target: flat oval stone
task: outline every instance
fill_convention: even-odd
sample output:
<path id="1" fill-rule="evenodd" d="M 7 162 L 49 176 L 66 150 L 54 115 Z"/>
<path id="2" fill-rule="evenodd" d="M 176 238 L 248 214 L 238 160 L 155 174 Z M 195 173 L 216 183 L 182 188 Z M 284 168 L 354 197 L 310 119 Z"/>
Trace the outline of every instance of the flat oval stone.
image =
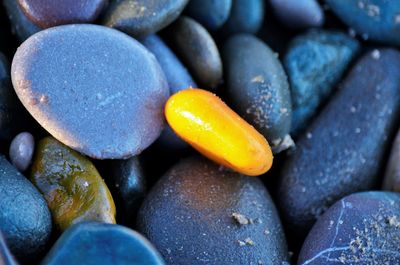
<path id="1" fill-rule="evenodd" d="M 261 28 L 264 18 L 264 0 L 232 0 L 232 5 L 230 15 L 228 19 L 221 29 L 221 33 L 226 36 L 232 35 L 238 33 L 250 33 L 254 34 Z"/>
<path id="2" fill-rule="evenodd" d="M 215 88 L 221 82 L 223 73 L 223 68 L 220 55 L 216 44 L 209 32 L 200 24 L 194 20 L 188 17 L 181 17 L 168 28 L 168 37 L 171 42 L 171 46 L 180 57 L 184 63 L 189 69 L 192 75 L 202 88 Z"/>
<path id="3" fill-rule="evenodd" d="M 35 187 L 6 160 L 4 156 L 0 155 L 0 192 L 1 196 L 0 205 L 0 230 L 3 234 L 6 241 L 10 249 L 15 256 L 23 261 L 28 261 L 37 256 L 44 248 L 50 237 L 52 226 L 51 215 L 44 198 Z"/>
<path id="4" fill-rule="evenodd" d="M 193 18 L 199 22 L 209 30 L 215 30 L 221 27 L 226 21 L 229 17 L 232 5 L 232 0 L 217 0 L 219 1 L 211 0 L 190 0 L 186 8 L 186 11 L 189 16 Z"/>
<path id="5" fill-rule="evenodd" d="M 17 262 L 11 253 L 9 249 L 1 232 L 0 233 L 0 264 L 5 265 L 15 265 L 19 264 Z"/>
<path id="6" fill-rule="evenodd" d="M 61 230 L 65 230 L 70 226 L 77 223 L 87 221 L 93 221 L 109 223 L 115 223 L 115 207 L 113 199 L 108 188 L 92 163 L 85 157 L 65 146 L 51 137 L 47 137 L 38 142 L 37 148 L 31 169 L 30 179 L 34 184 L 43 194 L 51 211 L 55 225 Z"/>
<path id="7" fill-rule="evenodd" d="M 289 87 L 286 74 L 280 62 L 273 51 L 259 39 L 249 34 L 239 34 L 227 40 L 223 48 L 223 58 L 225 69 L 225 75 L 228 99 L 235 111 L 248 122 L 256 128 L 259 132 L 265 136 L 273 149 L 274 153 L 277 153 L 288 148 L 293 144 L 289 135 L 292 116 L 291 101 Z"/>
<path id="8" fill-rule="evenodd" d="M 11 142 L 9 154 L 12 164 L 21 172 L 25 171 L 31 163 L 34 150 L 34 146 L 35 144 L 33 136 L 28 132 L 22 132 L 15 137 Z"/>
<path id="9" fill-rule="evenodd" d="M 13 34 L 16 35 L 19 41 L 22 42 L 24 41 L 32 35 L 40 31 L 41 29 L 28 19 L 22 11 L 20 6 L 16 0 L 2 0 L 3 4 L 7 12 Z"/>
<path id="10" fill-rule="evenodd" d="M 109 6 L 103 18 L 103 25 L 117 29 L 137 37 L 139 36 L 143 36 L 157 32 L 167 26 L 179 16 L 188 2 L 188 0 L 140 0 L 115 0 Z"/>
<path id="11" fill-rule="evenodd" d="M 178 264 L 217 264 L 221 265 L 242 264 L 286 264 L 288 257 L 287 247 L 282 227 L 275 207 L 266 189 L 258 178 L 246 177 L 222 168 L 203 158 L 195 157 L 184 160 L 173 167 L 163 176 L 146 197 L 138 216 L 138 228 L 160 251 L 167 263 L 171 265 Z"/>
<path id="12" fill-rule="evenodd" d="M 385 160 L 390 142 L 389 136 L 395 133 L 400 112 L 400 53 L 393 49 L 383 49 L 365 54 L 352 69 L 337 92 L 306 131 L 296 143 L 296 149 L 286 160 L 282 167 L 282 173 L 279 179 L 277 195 L 282 215 L 286 220 L 293 236 L 298 236 L 299 239 L 303 238 L 319 216 L 336 201 L 351 193 L 375 188 L 379 180 L 379 174 Z"/>
<path id="13" fill-rule="evenodd" d="M 163 265 L 165 264 L 157 250 L 140 234 L 123 226 L 118 225 L 95 223 L 83 223 L 74 226 L 64 232 L 55 244 L 41 264 L 46 265 L 74 265 L 78 264 L 95 265 L 101 264 L 104 265 L 113 265 L 117 264 L 126 265 L 130 264 L 135 265 Z"/>
<path id="14" fill-rule="evenodd" d="M 399 164 L 400 158 L 400 130 L 392 144 L 390 156 L 387 164 L 382 187 L 385 190 L 391 191 L 400 192 L 400 162 Z"/>
<path id="15" fill-rule="evenodd" d="M 90 157 L 101 159 L 117 159 L 126 158 L 138 154 L 152 143 L 159 135 L 164 127 L 163 108 L 169 94 L 167 81 L 155 57 L 137 41 L 118 31 L 101 26 L 80 24 L 55 27 L 39 32 L 22 44 L 15 54 L 12 66 L 12 81 L 19 98 L 30 113 L 47 131 L 64 144 Z"/>
<path id="16" fill-rule="evenodd" d="M 184 89 L 192 87 L 197 87 L 197 85 L 186 68 L 177 57 L 171 50 L 163 41 L 163 40 L 156 35 L 149 35 L 141 40 L 141 43 L 154 54 L 163 70 L 167 79 L 170 90 L 171 95 L 176 93 Z M 186 143 L 176 136 L 169 126 L 166 126 L 159 139 L 158 139 L 160 143 L 171 148 L 178 149 L 188 147 Z"/>
<path id="17" fill-rule="evenodd" d="M 91 23 L 95 20 L 108 2 L 108 0 L 61 0 L 56 1 L 38 0 L 16 0 L 24 13 L 33 23 L 41 28 L 47 28 L 65 24 Z"/>
<path id="18" fill-rule="evenodd" d="M 325 18 L 322 8 L 319 4 L 317 0 L 270 0 L 271 6 L 275 14 L 280 21 L 281 22 L 288 27 L 293 28 L 300 28 L 319 27 L 323 25 Z"/>
<path id="19" fill-rule="evenodd" d="M 303 245 L 297 265 L 330 265 L 343 264 L 347 265 L 356 264 L 400 264 L 400 257 L 399 253 L 400 249 L 400 195 L 396 193 L 386 192 L 365 192 L 354 194 L 346 197 L 337 202 L 322 215 L 312 229 Z"/>
<path id="20" fill-rule="evenodd" d="M 400 45 L 400 1 L 370 0 L 327 0 L 326 2 L 334 13 L 345 23 L 361 35 L 365 39 L 369 39 L 387 44 Z"/>
<path id="21" fill-rule="evenodd" d="M 359 43 L 354 39 L 344 33 L 334 31 L 318 30 L 311 30 L 303 34 L 298 36 L 290 42 L 289 47 L 284 58 L 284 63 L 289 79 L 293 106 L 292 127 L 292 133 L 297 134 L 306 128 L 317 109 L 330 95 L 334 87 L 339 81 L 349 64 L 356 55 L 360 49 Z"/>

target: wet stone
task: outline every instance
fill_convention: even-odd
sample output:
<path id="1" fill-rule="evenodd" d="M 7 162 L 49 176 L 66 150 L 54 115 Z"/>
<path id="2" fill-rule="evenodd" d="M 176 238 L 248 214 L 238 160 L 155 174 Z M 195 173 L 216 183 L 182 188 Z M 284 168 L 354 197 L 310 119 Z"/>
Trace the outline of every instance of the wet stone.
<path id="1" fill-rule="evenodd" d="M 34 151 L 35 142 L 33 137 L 31 133 L 26 132 L 22 132 L 15 137 L 12 141 L 10 147 L 9 153 L 10 159 L 12 163 L 20 172 L 24 172 L 29 166 L 31 162 Z"/>
<path id="2" fill-rule="evenodd" d="M 42 127 L 59 140 L 68 146 L 90 157 L 101 159 L 118 159 L 127 158 L 140 153 L 158 138 L 164 126 L 163 107 L 169 94 L 167 81 L 155 57 L 137 41 L 118 31 L 101 26 L 80 24 L 54 27 L 37 33 L 21 45 L 14 57 L 12 68 L 12 81 L 18 96 L 26 108 Z"/>

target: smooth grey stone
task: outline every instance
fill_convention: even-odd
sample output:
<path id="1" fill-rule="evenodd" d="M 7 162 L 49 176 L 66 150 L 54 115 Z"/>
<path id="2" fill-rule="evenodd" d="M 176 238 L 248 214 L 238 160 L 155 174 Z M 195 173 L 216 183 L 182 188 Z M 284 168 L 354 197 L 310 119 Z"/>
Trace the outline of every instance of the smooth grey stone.
<path id="1" fill-rule="evenodd" d="M 15 137 L 12 141 L 10 147 L 9 153 L 10 159 L 12 163 L 20 172 L 24 172 L 29 166 L 32 161 L 32 157 L 34 152 L 35 142 L 33 136 L 28 132 L 22 132 Z"/>

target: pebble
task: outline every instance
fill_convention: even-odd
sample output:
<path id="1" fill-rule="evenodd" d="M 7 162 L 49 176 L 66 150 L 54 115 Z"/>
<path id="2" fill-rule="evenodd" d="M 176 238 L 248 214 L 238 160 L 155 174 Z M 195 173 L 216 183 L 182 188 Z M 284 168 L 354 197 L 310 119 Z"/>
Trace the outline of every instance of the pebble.
<path id="1" fill-rule="evenodd" d="M 327 0 L 326 2 L 334 13 L 346 24 L 358 33 L 363 36 L 364 39 L 367 39 L 393 45 L 400 45 L 400 37 L 399 33 L 400 27 L 400 1 L 372 0 Z"/>
<path id="2" fill-rule="evenodd" d="M 288 261 L 288 255 L 286 243 L 281 224 L 275 207 L 265 187 L 259 179 L 247 177 L 226 170 L 202 158 L 195 157 L 184 160 L 171 168 L 152 189 L 143 204 L 138 217 L 138 229 L 158 248 L 168 265 L 180 264 L 217 264 L 221 265 L 230 264 L 283 264 Z M 240 225 L 232 217 L 233 213 L 238 213 L 248 218 L 261 220 L 247 225 Z M 270 231 L 269 235 L 264 234 L 266 230 Z"/>
<path id="3" fill-rule="evenodd" d="M 298 36 L 290 42 L 288 50 L 284 58 L 284 64 L 289 78 L 291 91 L 293 108 L 292 125 L 292 132 L 297 135 L 300 132 L 305 129 L 316 112 L 318 107 L 330 96 L 335 86 L 340 80 L 343 74 L 352 60 L 358 53 L 360 49 L 359 43 L 354 39 L 344 33 L 334 31 L 320 30 L 311 30 L 303 34 Z"/>
<path id="4" fill-rule="evenodd" d="M 165 115 L 168 122 L 171 127 L 180 137 L 205 156 L 214 161 L 229 168 L 250 176 L 257 176 L 265 173 L 271 168 L 273 160 L 273 156 L 269 145 L 265 138 L 231 109 L 219 98 L 215 95 L 205 90 L 197 89 L 186 89 L 172 96 L 168 101 L 165 107 Z"/>
<path id="5" fill-rule="evenodd" d="M 211 0 L 191 0 L 188 4 L 186 11 L 189 16 L 193 18 L 199 22 L 209 30 L 214 31 L 221 27 L 227 20 L 230 14 L 232 5 L 232 0 L 217 0 L 219 1 Z"/>
<path id="6" fill-rule="evenodd" d="M 167 79 L 170 90 L 171 95 L 176 93 L 180 91 L 191 87 L 195 88 L 197 85 L 186 68 L 177 57 L 171 50 L 164 42 L 163 40 L 156 35 L 150 35 L 142 39 L 141 38 L 141 43 L 154 54 L 163 70 Z M 178 149 L 182 149 L 188 146 L 185 142 L 178 138 L 168 125 L 162 133 L 159 139 L 158 139 L 161 144 L 169 148 Z"/>
<path id="7" fill-rule="evenodd" d="M 26 108 L 42 127 L 64 144 L 88 156 L 99 159 L 118 159 L 127 158 L 140 153 L 158 138 L 164 126 L 163 107 L 169 94 L 167 81 L 155 57 L 137 41 L 118 31 L 101 26 L 80 24 L 60 26 L 41 31 L 23 43 L 14 56 L 12 67 L 12 81 L 18 96 Z"/>
<path id="8" fill-rule="evenodd" d="M 30 179 L 41 192 L 45 198 L 52 214 L 54 223 L 62 232 L 72 225 L 80 222 L 89 221 L 93 221 L 109 223 L 115 223 L 115 207 L 113 199 L 108 188 L 92 163 L 85 157 L 67 147 L 51 137 L 46 137 L 38 142 L 30 173 Z"/>
<path id="9" fill-rule="evenodd" d="M 11 29 L 13 33 L 18 39 L 21 42 L 25 41 L 28 38 L 34 34 L 42 30 L 32 22 L 26 17 L 17 1 L 18 0 L 3 0 L 3 4 L 7 12 L 8 17 L 11 23 Z"/>
<path id="10" fill-rule="evenodd" d="M 188 17 L 182 17 L 169 27 L 168 33 L 168 37 L 171 43 L 171 47 L 175 50 L 200 86 L 207 89 L 213 89 L 217 87 L 222 80 L 223 68 L 219 51 L 212 37 L 206 29 L 200 24 L 194 20 Z"/>
<path id="11" fill-rule="evenodd" d="M 321 27 L 323 24 L 325 19 L 324 12 L 322 8 L 319 4 L 317 0 L 270 0 L 271 5 L 274 12 L 278 19 L 287 27 L 296 29 L 300 28 Z"/>
<path id="12" fill-rule="evenodd" d="M 35 144 L 33 136 L 28 132 L 22 132 L 13 139 L 11 143 L 9 152 L 10 160 L 15 167 L 21 172 L 26 171 L 31 163 L 34 150 L 34 146 Z"/>
<path id="13" fill-rule="evenodd" d="M 11 251 L 16 257 L 22 261 L 28 261 L 38 257 L 37 256 L 44 248 L 49 239 L 52 228 L 52 224 L 51 215 L 44 198 L 35 187 L 6 160 L 4 156 L 0 155 L 0 192 L 1 196 L 0 205 L 0 229 Z"/>
<path id="14" fill-rule="evenodd" d="M 107 163 L 107 173 L 106 180 L 114 197 L 117 208 L 117 219 L 119 223 L 132 224 L 135 219 L 141 203 L 145 195 L 146 189 L 146 179 L 141 165 L 139 161 L 138 157 L 133 157 L 127 160 L 112 160 Z"/>
<path id="15" fill-rule="evenodd" d="M 296 150 L 286 160 L 282 166 L 283 170 L 279 179 L 278 192 L 278 200 L 282 214 L 291 229 L 292 235 L 302 238 L 321 214 L 336 201 L 347 195 L 355 192 L 374 188 L 379 180 L 379 173 L 390 143 L 390 136 L 396 128 L 398 118 L 400 114 L 400 53 L 392 49 L 380 49 L 380 60 L 373 59 L 369 51 L 355 64 L 337 92 L 307 130 L 312 136 L 311 140 L 304 134 L 296 143 Z"/>
<path id="16" fill-rule="evenodd" d="M 265 0 L 232 0 L 232 5 L 230 14 L 227 21 L 222 27 L 220 33 L 223 35 L 228 36 L 233 35 L 239 33 L 251 33 L 255 34 L 259 31 L 262 25 L 264 18 L 264 12 Z"/>
<path id="17" fill-rule="evenodd" d="M 126 265 L 130 264 L 135 265 L 163 265 L 165 264 L 157 250 L 140 234 L 128 228 L 118 225 L 95 223 L 90 222 L 81 224 L 75 225 L 64 232 L 55 244 L 41 264 L 44 265 L 74 265 L 78 264 L 93 265 L 113 265 L 117 264 Z"/>
<path id="18" fill-rule="evenodd" d="M 94 22 L 109 1 L 107 0 L 62 0 L 57 1 L 35 0 L 17 0 L 17 2 L 27 18 L 40 28 L 47 28 L 65 24 L 73 24 Z"/>
<path id="19" fill-rule="evenodd" d="M 275 154 L 286 149 L 293 144 L 289 135 L 292 116 L 291 98 L 286 74 L 281 64 L 276 55 L 267 45 L 257 38 L 248 34 L 239 34 L 228 39 L 223 48 L 223 58 L 225 70 L 225 79 L 227 92 L 227 96 L 232 107 L 237 113 L 257 129 L 268 140 Z"/>
<path id="20" fill-rule="evenodd" d="M 309 265 L 358 264 L 400 264 L 400 257 L 399 253 L 400 249 L 400 195 L 396 193 L 386 192 L 363 192 L 350 195 L 338 201 L 321 216 L 313 227 L 306 240 L 302 248 L 297 265 Z"/>
<path id="21" fill-rule="evenodd" d="M 11 253 L 9 249 L 1 232 L 0 233 L 0 264 L 5 265 L 16 265 L 18 264 L 14 257 Z"/>
<path id="22" fill-rule="evenodd" d="M 386 166 L 386 170 L 384 176 L 382 189 L 385 190 L 397 192 L 400 192 L 400 163 L 398 162 L 400 159 L 400 131 L 399 131 L 392 144 L 390 156 Z"/>
<path id="23" fill-rule="evenodd" d="M 103 25 L 117 29 L 136 37 L 141 36 L 145 36 L 159 31 L 167 26 L 179 16 L 188 2 L 188 0 L 159 0 L 155 1 L 141 0 L 114 0 L 107 9 L 103 17 Z"/>

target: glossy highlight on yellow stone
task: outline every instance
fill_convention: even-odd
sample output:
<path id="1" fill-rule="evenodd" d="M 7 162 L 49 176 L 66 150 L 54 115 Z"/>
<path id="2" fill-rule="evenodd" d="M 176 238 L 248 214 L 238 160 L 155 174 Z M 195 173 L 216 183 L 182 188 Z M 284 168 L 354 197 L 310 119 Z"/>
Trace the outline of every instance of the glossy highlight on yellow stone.
<path id="1" fill-rule="evenodd" d="M 200 89 L 187 89 L 179 92 L 170 97 L 165 108 L 165 116 L 171 128 L 184 140 L 190 144 L 197 150 L 204 155 L 214 161 L 239 172 L 251 176 L 255 176 L 263 174 L 271 168 L 273 160 L 272 152 L 267 140 L 250 125 L 231 109 L 218 97 L 210 92 Z"/>

